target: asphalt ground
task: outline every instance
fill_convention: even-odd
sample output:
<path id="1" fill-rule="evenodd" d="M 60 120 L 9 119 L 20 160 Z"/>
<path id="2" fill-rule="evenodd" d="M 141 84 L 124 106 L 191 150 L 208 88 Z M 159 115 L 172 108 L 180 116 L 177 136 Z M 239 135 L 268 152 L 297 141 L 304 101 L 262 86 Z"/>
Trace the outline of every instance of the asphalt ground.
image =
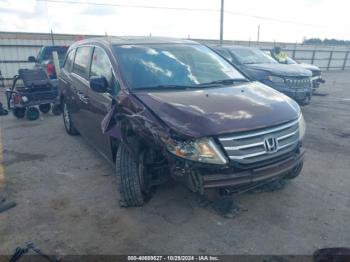
<path id="1" fill-rule="evenodd" d="M 45 253 L 62 255 L 69 254 L 254 254 L 280 255 L 285 254 L 312 254 L 316 248 L 340 246 L 350 246 L 350 80 L 350 72 L 333 72 L 324 74 L 327 83 L 321 86 L 318 95 L 313 96 L 311 104 L 302 108 L 307 125 L 307 130 L 304 145 L 307 150 L 303 173 L 280 191 L 240 195 L 238 201 L 244 210 L 233 219 L 227 219 L 208 209 L 200 206 L 197 197 L 180 184 L 170 183 L 159 188 L 157 193 L 145 207 L 124 209 L 119 207 L 116 191 L 116 181 L 113 168 L 81 137 L 73 137 L 66 135 L 61 117 L 48 114 L 33 122 L 15 119 L 12 115 L 0 118 L 0 189 L 0 195 L 11 201 L 15 201 L 17 206 L 0 214 L 0 254 L 12 254 L 15 248 L 31 241 Z"/>

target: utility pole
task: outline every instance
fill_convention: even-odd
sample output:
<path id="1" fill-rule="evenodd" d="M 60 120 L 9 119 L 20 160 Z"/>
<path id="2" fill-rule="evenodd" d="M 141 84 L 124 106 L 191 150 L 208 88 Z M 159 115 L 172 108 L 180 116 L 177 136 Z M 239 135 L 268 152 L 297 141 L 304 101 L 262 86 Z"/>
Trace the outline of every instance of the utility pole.
<path id="1" fill-rule="evenodd" d="M 257 42 L 259 45 L 260 35 L 260 23 L 258 26 Z"/>
<path id="2" fill-rule="evenodd" d="M 222 46 L 223 42 L 223 31 L 224 15 L 224 0 L 221 0 L 221 4 L 220 19 L 220 43 Z"/>

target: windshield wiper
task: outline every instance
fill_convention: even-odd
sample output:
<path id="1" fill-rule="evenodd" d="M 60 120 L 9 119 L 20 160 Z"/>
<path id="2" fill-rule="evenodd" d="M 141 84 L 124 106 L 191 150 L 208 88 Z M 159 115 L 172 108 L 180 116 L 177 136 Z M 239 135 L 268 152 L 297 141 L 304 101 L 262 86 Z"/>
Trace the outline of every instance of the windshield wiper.
<path id="1" fill-rule="evenodd" d="M 158 90 L 165 89 L 182 89 L 195 88 L 195 86 L 187 85 L 157 85 L 153 86 L 146 86 L 135 88 L 132 89 L 135 91 L 139 90 L 143 90 L 160 89 Z"/>
<path id="2" fill-rule="evenodd" d="M 231 85 L 237 83 L 244 82 L 248 82 L 248 80 L 243 78 L 238 78 L 236 79 L 228 79 L 218 80 L 206 83 L 197 84 L 191 85 L 160 85 L 150 86 L 146 86 L 135 88 L 133 88 L 134 91 L 141 90 L 150 90 L 154 89 L 161 90 L 166 90 L 170 89 L 174 90 L 178 89 L 180 90 L 193 89 L 205 87 L 214 87 L 220 85 Z"/>
<path id="3" fill-rule="evenodd" d="M 228 79 L 218 80 L 206 83 L 202 83 L 195 86 L 199 87 L 215 86 L 220 85 L 230 85 L 243 82 L 248 82 L 248 80 L 243 78 L 238 78 L 234 79 Z"/>

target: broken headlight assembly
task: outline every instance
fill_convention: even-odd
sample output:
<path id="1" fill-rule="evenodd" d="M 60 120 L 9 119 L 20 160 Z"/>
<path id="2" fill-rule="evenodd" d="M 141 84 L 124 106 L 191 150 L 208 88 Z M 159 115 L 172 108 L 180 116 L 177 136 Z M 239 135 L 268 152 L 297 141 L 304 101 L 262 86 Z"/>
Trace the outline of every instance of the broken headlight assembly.
<path id="1" fill-rule="evenodd" d="M 304 118 L 301 112 L 300 111 L 300 115 L 298 120 L 299 130 L 299 140 L 301 141 L 304 137 L 306 129 L 306 126 Z"/>
<path id="2" fill-rule="evenodd" d="M 164 141 L 167 147 L 168 151 L 177 156 L 186 159 L 203 163 L 214 164 L 225 164 L 228 162 L 226 158 L 212 138 L 201 138 L 201 139 L 190 141 L 180 141 L 172 139 L 168 139 L 167 141 Z"/>

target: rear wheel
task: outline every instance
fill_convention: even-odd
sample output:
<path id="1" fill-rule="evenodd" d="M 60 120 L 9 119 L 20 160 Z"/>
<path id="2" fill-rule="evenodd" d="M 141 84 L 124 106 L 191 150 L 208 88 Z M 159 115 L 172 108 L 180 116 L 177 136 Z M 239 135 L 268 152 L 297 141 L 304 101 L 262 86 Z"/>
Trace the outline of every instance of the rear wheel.
<path id="1" fill-rule="evenodd" d="M 45 104 L 39 105 L 39 109 L 42 113 L 46 114 L 47 113 L 51 110 L 51 104 L 47 103 L 49 104 Z"/>
<path id="2" fill-rule="evenodd" d="M 13 111 L 13 113 L 15 117 L 21 119 L 19 118 L 24 118 L 24 117 L 26 113 L 26 108 L 14 108 Z"/>
<path id="3" fill-rule="evenodd" d="M 31 107 L 29 108 L 28 108 L 26 112 L 26 116 L 28 120 L 33 121 L 37 120 L 39 118 L 40 114 L 39 110 L 35 107 Z"/>
<path id="4" fill-rule="evenodd" d="M 79 134 L 79 133 L 74 126 L 68 106 L 66 102 L 64 102 L 63 105 L 63 119 L 65 128 L 67 133 L 70 135 L 74 136 Z"/>
<path id="5" fill-rule="evenodd" d="M 143 161 L 133 155 L 125 144 L 121 143 L 118 148 L 116 159 L 116 173 L 118 190 L 120 198 L 120 205 L 123 207 L 131 207 L 142 206 L 147 198 L 147 193 L 145 189 L 146 188 L 145 183 L 144 168 Z"/>

